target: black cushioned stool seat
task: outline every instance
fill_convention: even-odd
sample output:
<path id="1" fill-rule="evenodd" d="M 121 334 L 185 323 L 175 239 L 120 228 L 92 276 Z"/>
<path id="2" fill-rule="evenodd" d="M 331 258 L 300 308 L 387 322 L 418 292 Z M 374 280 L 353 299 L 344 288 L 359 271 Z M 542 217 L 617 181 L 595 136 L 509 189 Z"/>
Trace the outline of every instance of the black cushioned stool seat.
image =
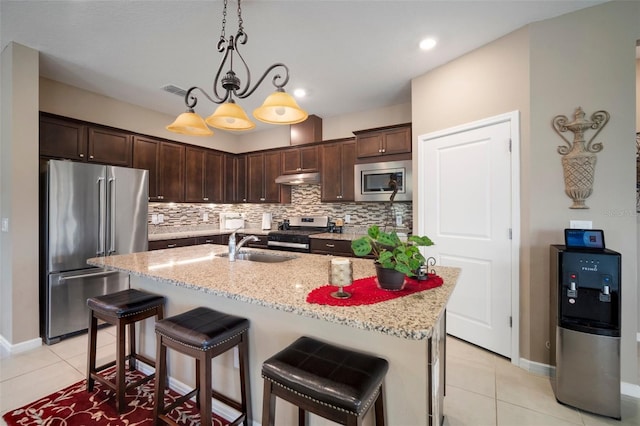
<path id="1" fill-rule="evenodd" d="M 136 367 L 135 361 L 139 360 L 155 368 L 155 361 L 145 356 L 136 353 L 135 332 L 135 323 L 144 319 L 155 316 L 157 321 L 163 318 L 165 298 L 162 296 L 134 289 L 129 289 L 91 298 L 86 301 L 90 311 L 87 378 L 87 391 L 92 392 L 96 380 L 116 392 L 116 408 L 122 414 L 125 409 L 125 397 L 126 391 L 147 382 L 153 378 L 154 374 L 149 375 L 129 384 L 126 383 L 125 370 L 125 365 L 127 358 L 129 362 L 129 369 L 133 371 Z M 116 360 L 101 366 L 96 365 L 97 327 L 99 319 L 117 327 L 117 341 Z M 116 364 L 116 375 L 114 381 L 107 380 L 100 372 Z M 125 354 L 126 350 L 125 339 L 127 324 L 129 328 L 129 355 Z"/>
<path id="2" fill-rule="evenodd" d="M 165 415 L 197 393 L 197 402 L 200 408 L 201 425 L 208 426 L 212 425 L 212 397 L 237 410 L 242 414 L 230 424 L 236 425 L 242 423 L 247 426 L 252 425 L 249 373 L 248 335 L 249 323 L 248 319 L 226 314 L 202 306 L 178 315 L 166 318 L 156 323 L 157 357 L 157 377 L 155 385 L 154 425 L 162 421 L 171 424 L 177 424 Z M 166 406 L 162 397 L 166 391 L 167 365 L 166 351 L 167 347 L 194 358 L 196 362 L 196 388 Z M 236 401 L 212 389 L 212 359 L 237 345 L 239 350 L 239 365 L 241 401 Z"/>
<path id="3" fill-rule="evenodd" d="M 262 375 L 264 379 L 264 392 L 262 426 L 274 425 L 275 415 L 275 396 L 282 398 L 299 407 L 299 425 L 306 425 L 306 410 L 318 415 L 344 425 L 360 425 L 363 417 L 375 401 L 376 426 L 384 426 L 385 422 L 383 399 L 383 380 L 388 369 L 388 362 L 380 358 L 338 347 L 307 337 L 301 337 L 289 346 L 264 362 L 262 368 Z"/>

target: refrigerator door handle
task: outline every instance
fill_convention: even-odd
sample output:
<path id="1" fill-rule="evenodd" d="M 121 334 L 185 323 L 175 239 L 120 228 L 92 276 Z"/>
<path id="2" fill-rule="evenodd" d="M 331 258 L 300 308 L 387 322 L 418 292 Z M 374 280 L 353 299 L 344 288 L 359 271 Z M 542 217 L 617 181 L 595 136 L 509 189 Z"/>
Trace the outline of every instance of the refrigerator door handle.
<path id="1" fill-rule="evenodd" d="M 116 234 L 116 199 L 115 195 L 116 189 L 116 178 L 109 178 L 108 182 L 109 202 L 110 206 L 109 207 L 109 246 L 108 255 L 112 254 L 116 252 L 115 246 Z"/>
<path id="2" fill-rule="evenodd" d="M 103 256 L 105 253 L 105 244 L 106 234 L 105 226 L 106 220 L 105 186 L 104 177 L 100 177 L 97 179 L 98 189 L 98 207 L 99 211 L 98 232 L 98 248 L 96 254 L 99 256 Z"/>
<path id="3" fill-rule="evenodd" d="M 69 276 L 60 276 L 58 279 L 58 283 L 62 284 L 66 281 L 81 279 L 92 277 L 96 277 L 105 276 L 111 275 L 119 273 L 119 271 L 104 271 L 100 272 L 85 274 Z"/>

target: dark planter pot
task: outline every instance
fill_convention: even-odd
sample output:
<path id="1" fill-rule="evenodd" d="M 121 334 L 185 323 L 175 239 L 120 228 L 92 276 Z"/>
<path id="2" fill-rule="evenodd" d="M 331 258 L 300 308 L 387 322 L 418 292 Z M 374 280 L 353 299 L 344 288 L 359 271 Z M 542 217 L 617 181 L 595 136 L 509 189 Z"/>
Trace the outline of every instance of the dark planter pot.
<path id="1" fill-rule="evenodd" d="M 402 290 L 405 285 L 405 274 L 392 269 L 388 269 L 384 268 L 379 264 L 375 262 L 376 271 L 377 275 L 378 287 L 385 290 L 389 290 L 393 291 Z"/>

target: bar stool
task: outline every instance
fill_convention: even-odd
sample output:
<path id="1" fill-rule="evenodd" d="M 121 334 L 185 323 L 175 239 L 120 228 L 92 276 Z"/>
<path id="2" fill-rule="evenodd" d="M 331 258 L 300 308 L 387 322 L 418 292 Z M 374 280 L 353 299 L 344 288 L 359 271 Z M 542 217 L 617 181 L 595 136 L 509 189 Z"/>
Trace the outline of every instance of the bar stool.
<path id="1" fill-rule="evenodd" d="M 275 419 L 276 396 L 298 406 L 298 426 L 306 425 L 306 412 L 308 411 L 340 424 L 352 426 L 361 425 L 364 416 L 375 400 L 375 416 L 376 426 L 384 426 L 385 420 L 383 397 L 383 380 L 388 370 L 388 362 L 380 358 L 341 348 L 307 337 L 301 337 L 289 346 L 264 362 L 262 368 L 264 383 L 262 426 L 273 426 Z"/>
<path id="2" fill-rule="evenodd" d="M 162 421 L 173 425 L 177 424 L 166 415 L 185 401 L 197 394 L 197 404 L 200 409 L 200 424 L 207 426 L 212 425 L 212 397 L 237 410 L 242 414 L 230 424 L 237 425 L 242 423 L 246 426 L 252 425 L 251 401 L 249 377 L 249 359 L 248 338 L 249 320 L 203 307 L 199 307 L 178 315 L 166 318 L 156 323 L 157 359 L 157 374 L 155 386 L 154 424 L 158 424 Z M 167 380 L 167 347 L 196 359 L 196 387 L 188 393 L 178 398 L 169 405 L 165 405 L 164 398 Z M 241 394 L 241 402 L 236 401 L 212 388 L 212 359 L 236 346 L 239 350 L 239 367 Z"/>
<path id="3" fill-rule="evenodd" d="M 88 392 L 93 391 L 94 381 L 98 381 L 112 390 L 116 392 L 116 408 L 120 414 L 125 410 L 125 395 L 128 390 L 147 382 L 153 378 L 154 374 L 146 376 L 129 384 L 126 383 L 125 370 L 125 362 L 129 360 L 129 369 L 134 370 L 136 365 L 134 361 L 139 360 L 155 368 L 155 362 L 146 356 L 136 353 L 135 332 L 135 323 L 144 319 L 155 316 L 157 321 L 163 318 L 163 308 L 166 299 L 162 296 L 134 289 L 129 289 L 101 296 L 89 298 L 87 302 L 90 312 L 87 378 L 86 388 Z M 97 327 L 98 319 L 117 327 L 116 360 L 98 367 L 96 365 Z M 99 372 L 116 365 L 116 375 L 114 381 L 108 380 Z M 125 337 L 127 324 L 129 328 L 129 355 L 125 355 L 126 350 Z"/>

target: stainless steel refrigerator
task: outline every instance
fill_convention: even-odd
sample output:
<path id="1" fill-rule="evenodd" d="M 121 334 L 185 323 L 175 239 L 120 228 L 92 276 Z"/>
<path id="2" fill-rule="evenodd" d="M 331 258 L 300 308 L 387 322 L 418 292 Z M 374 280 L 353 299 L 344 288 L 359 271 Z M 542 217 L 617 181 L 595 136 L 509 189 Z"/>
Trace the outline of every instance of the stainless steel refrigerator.
<path id="1" fill-rule="evenodd" d="M 41 334 L 47 344 L 57 343 L 60 339 L 87 329 L 88 319 L 87 298 L 129 288 L 129 282 L 127 274 L 89 266 L 85 261 L 89 258 L 146 251 L 148 244 L 148 171 L 128 168 L 80 163 L 68 161 L 50 160 L 47 165 L 46 177 L 43 181 L 41 267 Z"/>

